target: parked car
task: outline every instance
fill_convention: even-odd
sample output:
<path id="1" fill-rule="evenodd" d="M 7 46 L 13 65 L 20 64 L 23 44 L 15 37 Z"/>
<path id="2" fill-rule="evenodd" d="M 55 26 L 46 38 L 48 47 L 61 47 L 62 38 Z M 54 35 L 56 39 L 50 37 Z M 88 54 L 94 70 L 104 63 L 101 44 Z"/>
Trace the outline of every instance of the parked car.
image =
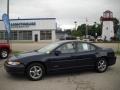
<path id="1" fill-rule="evenodd" d="M 82 39 L 83 42 L 94 42 L 92 40 L 88 39 Z"/>
<path id="2" fill-rule="evenodd" d="M 97 41 L 103 41 L 101 36 L 98 36 L 97 39 Z"/>
<path id="3" fill-rule="evenodd" d="M 70 37 L 61 37 L 60 40 L 76 40 L 76 37 L 70 36 L 72 37 L 68 36 Z"/>
<path id="4" fill-rule="evenodd" d="M 0 43 L 0 57 L 3 59 L 7 58 L 10 52 L 11 52 L 10 45 L 7 43 Z"/>
<path id="5" fill-rule="evenodd" d="M 67 41 L 62 41 L 53 43 L 38 50 L 21 54 L 16 56 L 13 56 L 6 61 L 4 65 L 7 72 L 11 74 L 23 74 L 27 75 L 28 79 L 33 80 L 39 80 L 47 73 L 59 71 L 69 70 L 82 69 L 88 68 L 95 69 L 99 72 L 101 73 L 106 71 L 108 67 L 109 66 L 114 65 L 116 62 L 116 57 L 114 51 L 111 49 L 104 49 L 92 44 L 87 42 L 83 42 L 76 40 L 69 40 Z"/>

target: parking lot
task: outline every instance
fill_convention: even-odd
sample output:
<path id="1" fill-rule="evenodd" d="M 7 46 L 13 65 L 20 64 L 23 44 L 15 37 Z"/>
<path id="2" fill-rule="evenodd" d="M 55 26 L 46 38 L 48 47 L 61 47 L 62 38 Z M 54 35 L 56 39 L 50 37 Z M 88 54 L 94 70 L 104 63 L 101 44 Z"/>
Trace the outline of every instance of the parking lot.
<path id="1" fill-rule="evenodd" d="M 107 72 L 103 73 L 97 73 L 94 71 L 93 70 L 89 70 L 81 71 L 73 73 L 73 72 L 57 74 L 51 74 L 44 77 L 45 78 L 39 81 L 30 81 L 24 76 L 11 76 L 5 72 L 3 64 L 4 62 L 5 61 L 0 61 L 0 90 L 119 90 L 120 86 L 120 56 L 118 56 L 116 65 L 113 66 L 108 68 Z"/>
<path id="2" fill-rule="evenodd" d="M 111 67 L 109 67 L 107 71 L 104 73 L 98 73 L 93 70 L 89 70 L 74 72 L 65 73 L 55 74 L 50 74 L 45 76 L 42 80 L 38 81 L 30 81 L 24 76 L 10 76 L 9 73 L 8 75 L 4 69 L 4 61 L 6 60 L 0 60 L 0 90 L 119 90 L 120 86 L 120 56 L 117 56 L 117 61 L 115 65 Z M 24 47 L 20 49 L 19 46 L 12 45 L 14 49 L 18 51 L 21 50 L 21 51 L 25 49 L 22 49 L 28 46 L 25 44 L 20 47 Z M 41 46 L 38 44 L 36 44 L 36 47 L 33 47 L 36 49 L 45 45 L 47 44 L 42 44 Z M 28 45 L 29 46 L 25 50 L 26 51 L 30 49 L 31 50 L 33 49 L 32 45 Z"/>

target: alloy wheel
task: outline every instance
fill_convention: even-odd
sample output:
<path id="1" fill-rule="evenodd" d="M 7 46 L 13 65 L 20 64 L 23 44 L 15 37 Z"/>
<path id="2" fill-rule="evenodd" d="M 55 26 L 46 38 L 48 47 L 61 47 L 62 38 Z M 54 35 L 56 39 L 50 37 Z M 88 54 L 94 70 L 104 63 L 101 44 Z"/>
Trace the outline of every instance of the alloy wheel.
<path id="1" fill-rule="evenodd" d="M 42 75 L 42 68 L 39 66 L 35 66 L 31 67 L 29 72 L 31 77 L 34 79 L 37 79 L 41 77 Z"/>
<path id="2" fill-rule="evenodd" d="M 106 60 L 102 58 L 102 59 L 99 60 L 97 64 L 97 68 L 98 72 L 102 72 L 106 71 L 106 70 L 108 66 Z"/>
<path id="3" fill-rule="evenodd" d="M 1 53 L 1 57 L 3 58 L 7 58 L 8 54 L 9 53 L 5 50 L 2 50 Z"/>

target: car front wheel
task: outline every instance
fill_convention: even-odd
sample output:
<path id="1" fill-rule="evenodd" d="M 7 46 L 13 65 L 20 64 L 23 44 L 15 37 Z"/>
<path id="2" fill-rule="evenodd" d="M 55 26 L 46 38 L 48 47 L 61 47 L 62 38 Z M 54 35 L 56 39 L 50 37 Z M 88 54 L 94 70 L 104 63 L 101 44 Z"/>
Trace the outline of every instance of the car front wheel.
<path id="1" fill-rule="evenodd" d="M 101 73 L 106 71 L 108 67 L 107 61 L 103 58 L 100 58 L 97 63 L 96 70 L 97 68 L 97 71 Z"/>
<path id="2" fill-rule="evenodd" d="M 32 64 L 27 67 L 27 71 L 26 71 L 28 79 L 35 81 L 42 79 L 43 76 L 45 71 L 44 66 L 41 64 L 36 63 Z"/>

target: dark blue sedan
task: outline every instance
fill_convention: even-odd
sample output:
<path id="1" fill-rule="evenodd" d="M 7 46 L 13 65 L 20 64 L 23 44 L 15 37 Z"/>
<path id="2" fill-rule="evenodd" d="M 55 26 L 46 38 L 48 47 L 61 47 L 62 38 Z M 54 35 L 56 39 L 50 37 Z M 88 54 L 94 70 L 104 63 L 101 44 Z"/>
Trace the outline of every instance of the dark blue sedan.
<path id="1" fill-rule="evenodd" d="M 111 49 L 104 49 L 90 43 L 73 40 L 75 41 L 62 41 L 54 43 L 53 43 L 38 50 L 37 50 L 30 52 L 29 52 L 15 56 L 13 56 L 6 61 L 4 65 L 7 72 L 11 74 L 24 74 L 31 80 L 40 80 L 46 73 L 55 71 L 54 72 L 66 70 L 72 70 L 79 69 L 92 68 L 96 69 L 99 73 L 104 72 L 107 70 L 108 66 L 114 65 L 116 62 L 116 57 L 114 51 Z"/>

